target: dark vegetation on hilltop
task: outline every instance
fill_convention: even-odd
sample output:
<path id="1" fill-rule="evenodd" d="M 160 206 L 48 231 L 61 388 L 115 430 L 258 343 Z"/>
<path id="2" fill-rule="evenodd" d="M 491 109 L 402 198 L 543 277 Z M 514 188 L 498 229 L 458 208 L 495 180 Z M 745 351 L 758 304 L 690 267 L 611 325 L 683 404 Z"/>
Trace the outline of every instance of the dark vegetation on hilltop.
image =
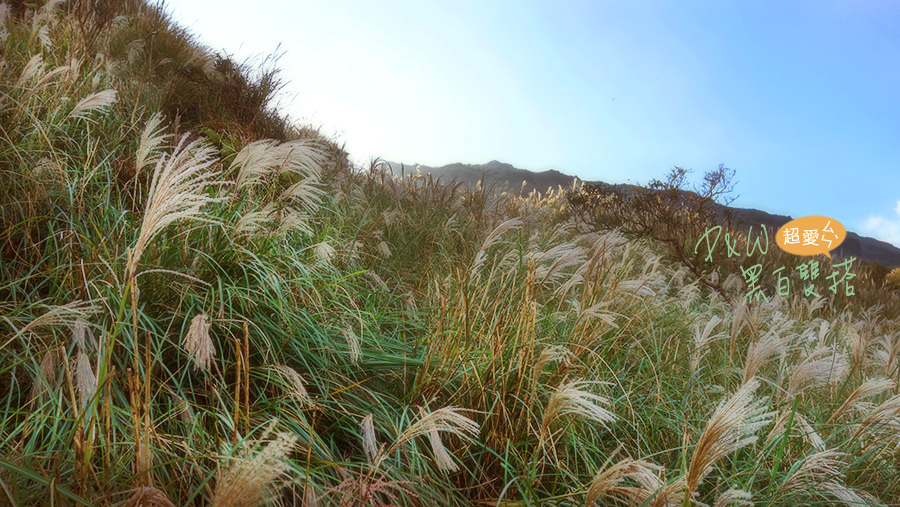
<path id="1" fill-rule="evenodd" d="M 274 102 L 281 85 L 272 58 L 254 66 L 202 48 L 158 6 L 135 0 L 0 3 L 0 505 L 125 505 L 550 505 L 895 505 L 900 495 L 900 392 L 900 300 L 864 269 L 834 294 L 818 282 L 819 297 L 793 292 L 763 300 L 748 299 L 740 267 L 759 261 L 768 273 L 784 265 L 795 283 L 800 260 L 774 252 L 730 258 L 719 251 L 712 262 L 681 258 L 707 217 L 682 199 L 668 199 L 666 184 L 616 198 L 587 189 L 520 196 L 444 184 L 426 175 L 396 177 L 378 166 L 353 168 L 340 145 L 280 115 Z M 822 278 L 835 268 L 822 260 Z"/>
<path id="2" fill-rule="evenodd" d="M 509 164 L 494 160 L 484 164 L 466 164 L 456 163 L 435 167 L 414 164 L 410 165 L 394 162 L 384 162 L 394 175 L 422 173 L 431 175 L 449 184 L 460 183 L 471 189 L 481 186 L 499 191 L 513 192 L 524 197 L 534 191 L 544 193 L 558 188 L 569 189 L 579 185 L 587 187 L 606 187 L 613 191 L 623 192 L 642 188 L 638 185 L 624 184 L 609 184 L 599 181 L 583 182 L 578 178 L 553 170 L 538 172 L 517 168 Z M 900 248 L 883 241 L 868 237 L 863 237 L 849 231 L 846 240 L 832 253 L 842 258 L 855 257 L 877 272 L 886 274 L 891 268 L 900 267 Z M 714 203 L 720 221 L 724 220 L 726 214 L 731 214 L 731 222 L 743 233 L 748 233 L 751 226 L 758 232 L 762 225 L 774 232 L 791 220 L 790 216 L 772 214 L 758 209 L 740 208 Z"/>

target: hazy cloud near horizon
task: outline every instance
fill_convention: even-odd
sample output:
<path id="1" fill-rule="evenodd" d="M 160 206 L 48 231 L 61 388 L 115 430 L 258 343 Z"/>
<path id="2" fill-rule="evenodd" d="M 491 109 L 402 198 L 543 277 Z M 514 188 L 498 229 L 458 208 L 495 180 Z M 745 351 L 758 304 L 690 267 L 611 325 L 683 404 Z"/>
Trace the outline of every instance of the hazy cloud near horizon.
<path id="1" fill-rule="evenodd" d="M 896 246 L 900 244 L 900 199 L 898 199 L 893 216 L 887 217 L 880 215 L 873 215 L 868 217 L 863 224 L 859 234 L 873 237 L 891 243 Z"/>

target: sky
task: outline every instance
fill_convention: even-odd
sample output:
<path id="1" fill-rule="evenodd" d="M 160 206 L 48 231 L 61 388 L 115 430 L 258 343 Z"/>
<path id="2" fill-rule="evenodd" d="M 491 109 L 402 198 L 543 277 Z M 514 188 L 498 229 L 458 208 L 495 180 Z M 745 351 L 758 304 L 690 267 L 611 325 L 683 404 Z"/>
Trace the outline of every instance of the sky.
<path id="1" fill-rule="evenodd" d="M 242 59 L 282 53 L 278 64 L 286 83 L 281 103 L 282 111 L 344 144 L 355 163 L 366 164 L 374 157 L 411 164 L 485 163 L 493 159 L 534 171 L 554 169 L 589 181 L 644 183 L 665 177 L 674 166 L 692 169 L 694 182 L 721 163 L 736 171 L 736 199 L 732 204 L 789 216 L 826 215 L 843 223 L 850 230 L 900 245 L 900 2 L 858 0 L 656 1 L 356 0 L 240 2 L 225 0 L 168 0 L 165 8 L 207 46 Z"/>

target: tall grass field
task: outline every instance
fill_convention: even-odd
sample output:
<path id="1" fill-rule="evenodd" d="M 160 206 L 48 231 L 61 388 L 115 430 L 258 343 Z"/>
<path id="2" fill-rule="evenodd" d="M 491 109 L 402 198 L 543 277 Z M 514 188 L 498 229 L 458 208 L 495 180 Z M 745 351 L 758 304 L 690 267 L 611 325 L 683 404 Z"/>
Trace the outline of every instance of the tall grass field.
<path id="1" fill-rule="evenodd" d="M 900 301 L 896 292 L 857 261 L 853 291 L 778 294 L 767 284 L 765 299 L 750 297 L 740 268 L 760 261 L 766 273 L 809 260 L 770 249 L 763 257 L 721 259 L 721 270 L 693 273 L 661 242 L 580 220 L 571 205 L 574 188 L 524 196 L 498 188 L 468 188 L 415 173 L 395 175 L 377 162 L 357 168 L 337 143 L 281 115 L 276 105 L 281 84 L 273 59 L 242 63 L 201 46 L 160 7 L 141 0 L 15 1 L 0 3 L 0 505 L 30 505 L 577 506 L 900 506 Z M 823 278 L 833 265 L 820 255 Z"/>

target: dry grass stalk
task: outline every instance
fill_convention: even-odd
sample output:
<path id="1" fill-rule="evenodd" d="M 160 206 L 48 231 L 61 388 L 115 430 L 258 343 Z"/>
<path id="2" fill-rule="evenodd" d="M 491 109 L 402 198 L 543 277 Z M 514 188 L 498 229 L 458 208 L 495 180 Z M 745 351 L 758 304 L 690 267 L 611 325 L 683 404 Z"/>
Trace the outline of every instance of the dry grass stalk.
<path id="1" fill-rule="evenodd" d="M 250 449 L 228 459 L 220 460 L 215 489 L 210 507 L 254 507 L 270 500 L 277 491 L 279 479 L 286 474 L 289 468 L 286 458 L 296 442 L 296 437 L 286 433 L 282 433 L 263 446 L 263 442 L 259 442 Z"/>
<path id="2" fill-rule="evenodd" d="M 755 394 L 760 382 L 754 378 L 747 382 L 733 395 L 719 405 L 709 420 L 694 450 L 686 478 L 686 486 L 688 491 L 693 494 L 718 460 L 743 447 L 755 443 L 758 437 L 754 433 L 771 423 L 774 413 L 767 411 L 765 400 L 755 398 Z"/>
<path id="3" fill-rule="evenodd" d="M 595 384 L 609 384 L 602 382 L 592 382 L 580 380 L 571 382 L 558 386 L 554 391 L 549 400 L 544 412 L 541 429 L 542 434 L 546 431 L 551 423 L 562 415 L 571 414 L 596 422 L 608 430 L 608 425 L 616 420 L 616 416 L 605 408 L 611 404 L 611 399 L 588 392 L 585 388 Z"/>
<path id="4" fill-rule="evenodd" d="M 117 101 L 117 92 L 113 89 L 107 89 L 90 95 L 78 102 L 68 116 L 70 118 L 87 118 L 93 112 L 110 106 Z"/>
<path id="5" fill-rule="evenodd" d="M 185 335 L 183 341 L 183 346 L 193 361 L 195 370 L 200 369 L 205 371 L 209 371 L 210 365 L 215 354 L 215 348 L 209 333 L 210 326 L 207 314 L 201 313 L 193 318 L 188 331 Z"/>

